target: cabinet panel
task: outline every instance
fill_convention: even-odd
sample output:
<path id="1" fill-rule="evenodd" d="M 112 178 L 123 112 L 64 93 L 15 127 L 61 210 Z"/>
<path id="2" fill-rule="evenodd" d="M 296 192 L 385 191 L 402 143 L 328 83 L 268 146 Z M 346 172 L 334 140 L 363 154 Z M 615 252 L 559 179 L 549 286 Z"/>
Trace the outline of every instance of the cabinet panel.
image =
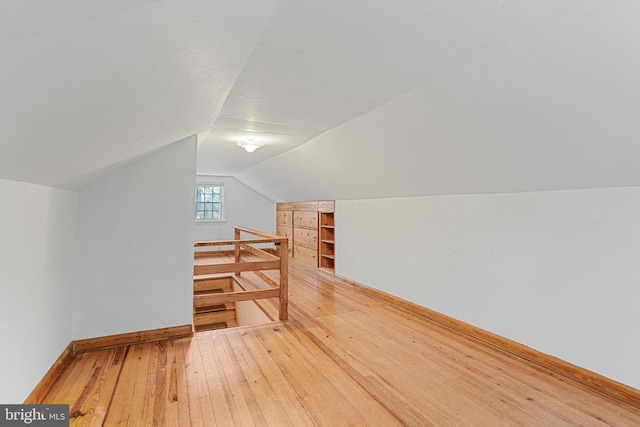
<path id="1" fill-rule="evenodd" d="M 304 211 L 295 211 L 294 214 L 294 222 L 293 220 L 294 227 L 301 227 L 313 229 L 318 229 L 318 212 Z"/>
<path id="2" fill-rule="evenodd" d="M 310 249 L 300 245 L 296 244 L 294 246 L 294 258 L 295 258 L 303 262 L 313 266 L 318 266 L 317 255 L 317 250 Z"/>
<path id="3" fill-rule="evenodd" d="M 292 226 L 293 224 L 293 212 L 291 211 L 277 211 L 277 218 L 276 224 L 281 225 L 285 225 Z"/>
<path id="4" fill-rule="evenodd" d="M 293 202 L 288 205 L 292 206 L 292 210 L 297 211 L 317 211 L 318 209 L 318 202 L 316 201 L 309 201 L 305 202 Z"/>
<path id="5" fill-rule="evenodd" d="M 293 250 L 294 240 L 293 227 L 284 225 L 276 225 L 276 233 L 278 236 L 287 237 L 288 241 L 288 252 L 289 256 L 293 256 Z"/>
<path id="6" fill-rule="evenodd" d="M 294 203 L 287 202 L 285 203 L 280 202 L 276 204 L 276 208 L 279 212 L 279 210 L 288 211 L 293 211 L 294 209 Z"/>
<path id="7" fill-rule="evenodd" d="M 318 249 L 318 234 L 317 230 L 308 229 L 302 228 L 295 228 L 294 233 L 294 238 L 295 244 L 302 245 L 307 247 L 311 249 Z"/>
<path id="8" fill-rule="evenodd" d="M 335 202 L 333 201 L 318 201 L 318 211 L 321 212 L 334 212 L 335 210 Z"/>

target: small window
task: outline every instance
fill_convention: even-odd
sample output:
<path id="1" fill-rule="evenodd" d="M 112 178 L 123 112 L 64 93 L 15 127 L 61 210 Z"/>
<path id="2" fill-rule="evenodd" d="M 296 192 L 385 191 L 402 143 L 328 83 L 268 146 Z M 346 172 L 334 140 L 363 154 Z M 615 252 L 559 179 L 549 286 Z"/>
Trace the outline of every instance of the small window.
<path id="1" fill-rule="evenodd" d="M 223 184 L 196 184 L 196 198 L 195 221 L 224 221 L 223 209 L 224 197 Z"/>

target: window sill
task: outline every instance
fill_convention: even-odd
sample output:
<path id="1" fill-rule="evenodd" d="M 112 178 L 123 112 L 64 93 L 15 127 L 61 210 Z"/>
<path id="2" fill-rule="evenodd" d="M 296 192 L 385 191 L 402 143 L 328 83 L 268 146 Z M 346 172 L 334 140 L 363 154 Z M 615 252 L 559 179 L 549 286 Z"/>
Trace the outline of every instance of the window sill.
<path id="1" fill-rule="evenodd" d="M 210 224 L 221 223 L 225 223 L 228 221 L 226 220 L 194 220 L 195 224 Z"/>

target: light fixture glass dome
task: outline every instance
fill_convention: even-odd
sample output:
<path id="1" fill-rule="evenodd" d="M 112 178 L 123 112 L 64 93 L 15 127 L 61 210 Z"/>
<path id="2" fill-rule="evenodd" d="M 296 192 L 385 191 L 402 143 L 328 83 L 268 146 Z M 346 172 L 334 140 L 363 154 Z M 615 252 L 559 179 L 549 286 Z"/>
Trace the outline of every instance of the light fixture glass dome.
<path id="1" fill-rule="evenodd" d="M 237 146 L 243 148 L 246 152 L 251 153 L 258 149 L 259 148 L 263 147 L 264 144 L 253 141 L 241 142 L 240 140 L 238 143 L 237 141 Z"/>

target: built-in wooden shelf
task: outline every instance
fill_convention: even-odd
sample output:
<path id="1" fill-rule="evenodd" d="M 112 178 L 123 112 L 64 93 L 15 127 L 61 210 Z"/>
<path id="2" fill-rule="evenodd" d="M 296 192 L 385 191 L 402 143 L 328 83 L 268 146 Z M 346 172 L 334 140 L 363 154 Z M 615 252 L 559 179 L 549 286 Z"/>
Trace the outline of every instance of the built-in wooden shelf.
<path id="1" fill-rule="evenodd" d="M 332 270 L 335 268 L 335 213 L 333 212 L 320 212 L 320 245 L 319 249 L 320 253 L 320 263 L 319 267 L 326 268 Z"/>
<path id="2" fill-rule="evenodd" d="M 290 256 L 311 265 L 331 270 L 335 269 L 335 201 L 310 201 L 308 202 L 297 202 L 277 203 L 276 208 L 276 234 L 289 238 Z"/>

